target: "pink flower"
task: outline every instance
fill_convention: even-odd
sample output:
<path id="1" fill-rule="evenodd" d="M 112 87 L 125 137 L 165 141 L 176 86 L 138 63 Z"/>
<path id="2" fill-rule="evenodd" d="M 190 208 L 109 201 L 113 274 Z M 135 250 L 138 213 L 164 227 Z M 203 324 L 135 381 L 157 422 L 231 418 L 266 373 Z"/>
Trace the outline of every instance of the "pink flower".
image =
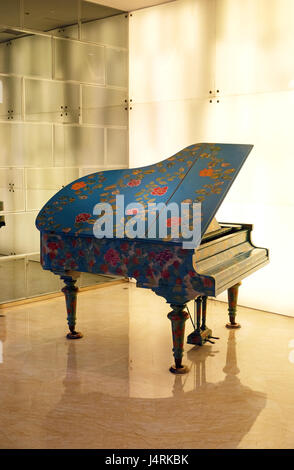
<path id="1" fill-rule="evenodd" d="M 132 209 L 127 209 L 126 211 L 126 215 L 136 215 L 138 213 L 138 209 L 134 208 Z"/>
<path id="2" fill-rule="evenodd" d="M 179 226 L 181 222 L 181 218 L 179 217 L 172 217 L 167 219 L 167 224 L 166 222 L 167 227 L 178 226 Z"/>
<path id="3" fill-rule="evenodd" d="M 127 184 L 127 186 L 131 187 L 135 187 L 140 185 L 141 184 L 141 180 L 139 179 L 135 180 L 137 179 L 134 179 L 130 180 Z"/>

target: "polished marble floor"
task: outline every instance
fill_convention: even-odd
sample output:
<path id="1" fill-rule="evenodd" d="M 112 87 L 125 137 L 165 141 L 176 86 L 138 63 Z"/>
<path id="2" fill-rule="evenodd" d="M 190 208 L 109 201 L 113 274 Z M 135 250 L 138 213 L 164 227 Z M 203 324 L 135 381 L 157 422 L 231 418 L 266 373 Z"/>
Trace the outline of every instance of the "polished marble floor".
<path id="1" fill-rule="evenodd" d="M 15 449 L 23 448 L 40 449 L 80 448 L 129 449 L 176 449 L 294 448 L 294 318 L 239 307 L 238 317 L 242 327 L 238 330 L 225 329 L 227 316 L 225 303 L 210 300 L 208 306 L 208 325 L 220 339 L 202 347 L 185 346 L 184 362 L 190 367 L 190 373 L 182 376 L 173 376 L 168 369 L 172 362 L 170 321 L 166 318 L 169 308 L 165 301 L 148 290 L 138 289 L 132 282 L 79 293 L 78 302 L 78 328 L 85 336 L 79 340 L 67 341 L 64 302 L 62 297 L 2 310 L 0 318 L 0 449 Z M 187 321 L 186 333 L 192 332 L 192 325 Z"/>

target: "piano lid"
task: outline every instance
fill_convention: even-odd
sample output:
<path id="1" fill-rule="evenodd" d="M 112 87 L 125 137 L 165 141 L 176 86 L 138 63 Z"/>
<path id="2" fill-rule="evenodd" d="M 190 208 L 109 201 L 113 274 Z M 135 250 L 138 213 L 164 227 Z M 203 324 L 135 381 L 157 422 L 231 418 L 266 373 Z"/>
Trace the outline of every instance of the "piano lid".
<path id="1" fill-rule="evenodd" d="M 126 212 L 126 221 L 134 217 L 135 211 L 127 208 L 128 204 L 140 203 L 142 207 L 147 208 L 148 203 L 162 203 L 201 202 L 201 234 L 204 234 L 211 221 L 251 150 L 253 145 L 202 143 L 188 146 L 171 157 L 158 163 L 145 167 L 129 169 L 100 171 L 80 178 L 62 189 L 48 201 L 38 214 L 36 221 L 37 228 L 43 232 L 52 232 L 72 236 L 93 236 L 93 226 L 99 216 L 93 215 L 93 209 L 97 203 L 109 203 L 115 212 L 116 195 L 123 195 Z M 162 240 L 158 235 L 154 240 Z"/>

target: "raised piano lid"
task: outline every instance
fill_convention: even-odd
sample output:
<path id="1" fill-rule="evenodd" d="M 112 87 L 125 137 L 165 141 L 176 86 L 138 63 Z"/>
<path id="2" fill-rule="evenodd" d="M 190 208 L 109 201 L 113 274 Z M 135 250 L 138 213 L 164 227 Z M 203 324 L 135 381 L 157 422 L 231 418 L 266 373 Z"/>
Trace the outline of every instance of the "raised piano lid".
<path id="1" fill-rule="evenodd" d="M 202 206 L 201 236 L 205 233 L 216 212 L 250 152 L 253 145 L 234 144 L 200 143 L 188 146 L 171 157 L 158 163 L 145 167 L 129 169 L 101 171 L 83 177 L 71 183 L 62 189 L 46 203 L 37 216 L 36 223 L 37 228 L 43 232 L 52 232 L 70 236 L 93 236 L 93 225 L 98 217 L 93 215 L 94 206 L 98 203 L 108 202 L 115 210 L 116 194 L 124 195 L 125 209 L 129 203 L 141 203 L 146 209 L 148 203 L 162 203 L 201 202 Z M 125 219 L 135 216 L 130 213 Z M 154 240 L 163 241 L 158 236 Z M 169 241 L 179 242 L 179 239 Z"/>

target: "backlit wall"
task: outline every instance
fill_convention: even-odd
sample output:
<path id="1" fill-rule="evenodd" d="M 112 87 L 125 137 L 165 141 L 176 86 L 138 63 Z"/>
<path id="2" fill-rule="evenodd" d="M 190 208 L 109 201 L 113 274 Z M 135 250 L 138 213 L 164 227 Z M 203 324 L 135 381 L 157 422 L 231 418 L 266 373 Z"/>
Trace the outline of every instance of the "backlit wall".
<path id="1" fill-rule="evenodd" d="M 180 0 L 169 4 L 134 12 L 130 18 L 130 97 L 132 104 L 130 115 L 130 166 L 134 167 L 156 162 L 166 158 L 187 145 L 198 142 L 244 143 L 253 144 L 254 148 L 217 214 L 219 222 L 253 223 L 253 244 L 270 249 L 270 264 L 243 281 L 239 296 L 239 304 L 277 313 L 294 316 L 292 285 L 294 213 L 294 190 L 293 186 L 294 158 L 293 140 L 294 82 L 294 0 Z M 226 301 L 226 295 L 222 294 L 218 299 Z"/>

